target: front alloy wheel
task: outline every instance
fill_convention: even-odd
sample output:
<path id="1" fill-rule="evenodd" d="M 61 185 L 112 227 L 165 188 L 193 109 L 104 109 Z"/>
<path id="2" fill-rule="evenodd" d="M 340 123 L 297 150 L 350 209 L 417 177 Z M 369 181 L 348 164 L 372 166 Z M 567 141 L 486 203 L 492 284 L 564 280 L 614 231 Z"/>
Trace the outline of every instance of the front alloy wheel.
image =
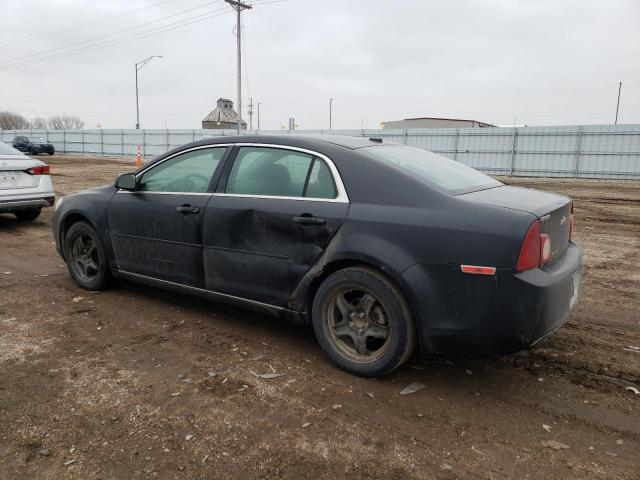
<path id="1" fill-rule="evenodd" d="M 95 242 L 88 234 L 82 234 L 75 237 L 71 247 L 71 256 L 70 260 L 77 275 L 85 281 L 91 281 L 99 272 L 99 258 Z"/>
<path id="2" fill-rule="evenodd" d="M 95 229 L 89 224 L 83 221 L 79 221 L 71 226 L 64 237 L 65 258 L 69 272 L 77 284 L 81 287 L 90 290 L 99 290 L 106 287 L 111 279 L 111 275 L 102 243 Z"/>

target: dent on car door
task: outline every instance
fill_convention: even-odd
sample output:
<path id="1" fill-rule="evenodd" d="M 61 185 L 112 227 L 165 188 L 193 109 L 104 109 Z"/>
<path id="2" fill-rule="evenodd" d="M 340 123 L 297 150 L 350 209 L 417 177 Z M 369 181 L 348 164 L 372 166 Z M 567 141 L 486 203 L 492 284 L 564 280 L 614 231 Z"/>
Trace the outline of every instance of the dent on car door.
<path id="1" fill-rule="evenodd" d="M 132 192 L 119 191 L 111 200 L 109 208 L 109 230 L 118 269 L 129 272 L 192 286 L 204 287 L 204 277 L 202 259 L 202 221 L 206 205 L 211 197 L 212 186 L 215 182 L 226 151 L 225 147 L 193 150 L 173 157 L 152 167 L 138 176 L 136 190 Z"/>
<path id="2" fill-rule="evenodd" d="M 279 306 L 287 306 L 287 301 L 304 275 L 321 255 L 343 222 L 348 210 L 348 202 L 341 182 L 339 191 L 330 167 L 324 160 L 311 153 L 272 147 L 246 146 L 238 149 L 231 168 L 226 168 L 228 173 L 224 189 L 216 194 L 206 208 L 203 235 L 203 248 L 206 285 L 209 289 Z"/>

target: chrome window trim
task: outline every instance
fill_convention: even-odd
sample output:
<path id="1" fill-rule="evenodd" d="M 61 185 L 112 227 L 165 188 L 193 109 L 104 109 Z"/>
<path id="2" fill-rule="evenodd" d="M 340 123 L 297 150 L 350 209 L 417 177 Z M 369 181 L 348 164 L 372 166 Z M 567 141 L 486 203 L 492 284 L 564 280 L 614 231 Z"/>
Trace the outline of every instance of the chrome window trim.
<path id="1" fill-rule="evenodd" d="M 122 193 L 140 195 L 144 194 L 145 195 L 151 194 L 152 195 L 177 195 L 198 196 L 213 196 L 214 194 L 210 192 L 170 192 L 148 191 L 131 191 L 118 189 L 117 194 Z"/>
<path id="2" fill-rule="evenodd" d="M 203 145 L 190 148 L 176 153 L 171 155 L 159 162 L 149 166 L 144 169 L 136 174 L 136 180 L 148 171 L 165 162 L 179 155 L 202 149 L 224 147 L 228 147 L 236 144 L 228 143 L 226 144 L 217 144 Z M 185 193 L 183 192 L 174 192 L 177 193 Z"/>
<path id="3" fill-rule="evenodd" d="M 148 167 L 136 174 L 136 180 L 145 173 L 151 169 L 179 155 L 202 149 L 234 146 L 241 147 L 255 147 L 274 148 L 295 151 L 312 155 L 321 159 L 327 164 L 333 177 L 337 192 L 337 197 L 330 199 L 325 198 L 307 197 L 279 196 L 244 194 L 221 193 L 165 192 L 158 192 L 140 191 L 133 192 L 119 189 L 116 193 L 182 195 L 208 195 L 224 197 L 252 198 L 282 200 L 311 201 L 317 202 L 342 203 L 349 203 L 349 198 L 345 187 L 341 177 L 335 165 L 331 159 L 325 155 L 315 151 L 304 148 L 279 144 L 259 143 L 239 143 L 235 143 L 215 144 L 203 145 L 190 148 L 176 153 Z"/>

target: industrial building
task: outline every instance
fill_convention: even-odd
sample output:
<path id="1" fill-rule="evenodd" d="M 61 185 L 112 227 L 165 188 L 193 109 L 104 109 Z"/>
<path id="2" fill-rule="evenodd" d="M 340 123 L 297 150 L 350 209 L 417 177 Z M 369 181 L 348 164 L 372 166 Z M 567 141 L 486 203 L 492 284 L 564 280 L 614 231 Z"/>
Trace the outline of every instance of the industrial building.
<path id="1" fill-rule="evenodd" d="M 383 129 L 416 128 L 456 128 L 493 127 L 494 125 L 487 123 L 473 120 L 431 117 L 420 117 L 416 118 L 410 118 L 402 120 L 382 122 Z"/>

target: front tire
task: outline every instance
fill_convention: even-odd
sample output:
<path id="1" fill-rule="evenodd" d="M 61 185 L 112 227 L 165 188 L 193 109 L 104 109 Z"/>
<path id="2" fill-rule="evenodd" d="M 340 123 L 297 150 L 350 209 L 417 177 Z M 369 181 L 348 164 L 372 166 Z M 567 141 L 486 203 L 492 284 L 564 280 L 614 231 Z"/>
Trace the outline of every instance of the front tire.
<path id="1" fill-rule="evenodd" d="M 28 221 L 35 220 L 39 216 L 41 212 L 41 208 L 32 208 L 34 209 L 21 210 L 14 212 L 14 214 L 18 220 L 24 221 Z"/>
<path id="2" fill-rule="evenodd" d="M 103 244 L 94 228 L 86 222 L 80 221 L 73 224 L 66 233 L 64 243 L 65 257 L 69 272 L 76 283 L 82 288 L 93 291 L 101 290 L 107 287 L 111 280 L 111 274 Z"/>
<path id="3" fill-rule="evenodd" d="M 314 298 L 312 310 L 312 321 L 316 337 L 322 349 L 337 366 L 353 374 L 365 377 L 376 377 L 384 375 L 394 370 L 407 360 L 413 351 L 415 343 L 415 325 L 409 306 L 399 289 L 384 275 L 372 269 L 364 267 L 352 267 L 331 274 L 320 286 Z"/>

